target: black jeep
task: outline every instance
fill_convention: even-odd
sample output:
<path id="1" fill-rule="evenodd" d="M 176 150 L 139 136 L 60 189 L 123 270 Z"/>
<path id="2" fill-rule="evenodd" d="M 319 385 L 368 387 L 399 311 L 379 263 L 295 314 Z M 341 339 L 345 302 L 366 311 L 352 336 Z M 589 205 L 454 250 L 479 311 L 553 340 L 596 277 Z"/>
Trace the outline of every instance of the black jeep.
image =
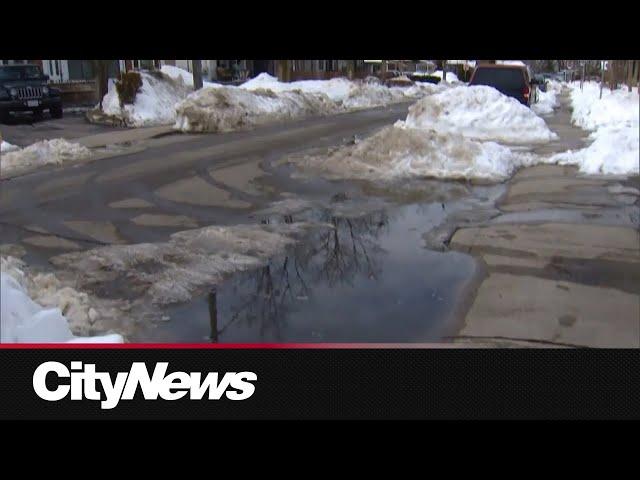
<path id="1" fill-rule="evenodd" d="M 44 75 L 40 67 L 36 65 L 25 64 L 0 66 L 0 121 L 7 121 L 11 112 L 18 112 L 31 111 L 35 116 L 40 116 L 44 110 L 48 110 L 53 118 L 62 118 L 63 114 L 60 91 L 47 85 L 49 76 Z"/>

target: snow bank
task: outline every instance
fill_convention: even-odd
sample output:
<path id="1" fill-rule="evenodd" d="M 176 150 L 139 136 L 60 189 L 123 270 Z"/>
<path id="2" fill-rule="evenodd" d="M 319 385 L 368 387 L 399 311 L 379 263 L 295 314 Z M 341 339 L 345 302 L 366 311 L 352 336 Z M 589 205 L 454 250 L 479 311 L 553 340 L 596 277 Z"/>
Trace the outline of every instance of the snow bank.
<path id="1" fill-rule="evenodd" d="M 121 107 L 114 83 L 110 83 L 108 92 L 103 99 L 103 113 L 122 120 L 126 125 L 134 127 L 175 124 L 177 129 L 185 131 L 226 131 L 245 128 L 259 124 L 311 115 L 318 115 L 380 106 L 422 97 L 434 92 L 434 86 L 420 85 L 408 87 L 387 87 L 379 82 L 363 80 L 351 81 L 345 78 L 337 78 L 329 80 L 308 80 L 287 83 L 265 73 L 261 74 L 238 87 L 205 82 L 202 90 L 193 93 L 193 74 L 177 67 L 164 65 L 159 73 L 141 72 L 143 84 L 134 104 Z"/>
<path id="2" fill-rule="evenodd" d="M 388 87 L 377 81 L 358 80 L 352 81 L 345 78 L 336 78 L 328 80 L 307 80 L 291 82 L 280 82 L 276 77 L 263 73 L 239 86 L 245 90 L 267 89 L 277 92 L 288 92 L 298 90 L 305 93 L 323 94 L 336 103 L 347 109 L 370 108 L 396 102 L 403 101 L 412 96 L 424 94 L 427 90 L 413 89 L 407 96 L 406 89 L 399 87 Z"/>
<path id="3" fill-rule="evenodd" d="M 322 115 L 337 112 L 337 106 L 324 94 L 298 91 L 283 91 L 279 93 L 269 90 L 260 89 L 250 90 L 224 86 L 220 88 L 209 88 L 196 91 L 175 107 L 177 115 L 175 128 L 182 131 L 201 132 L 222 132 L 248 128 L 261 124 L 287 120 L 312 115 Z"/>
<path id="4" fill-rule="evenodd" d="M 629 125 L 638 125 L 639 119 L 639 99 L 637 89 L 629 93 L 625 86 L 612 92 L 609 88 L 603 88 L 602 99 L 600 99 L 600 85 L 596 82 L 584 82 L 582 90 L 579 82 L 573 82 L 569 84 L 571 105 L 573 109 L 572 120 L 576 126 L 589 130 L 594 130 L 600 127 L 624 124 Z"/>
<path id="5" fill-rule="evenodd" d="M 161 68 L 161 72 L 176 81 L 188 87 L 193 88 L 194 85 L 193 80 L 193 74 L 181 68 L 173 66 L 167 65 L 163 65 Z M 203 80 L 203 88 L 217 88 L 223 86 L 218 83 L 210 82 Z"/>
<path id="6" fill-rule="evenodd" d="M 103 100 L 103 109 L 104 113 L 120 118 L 129 126 L 136 127 L 173 124 L 176 120 L 176 112 L 175 107 L 176 103 L 186 98 L 188 94 L 192 92 L 192 86 L 186 85 L 182 80 L 177 81 L 168 75 L 157 73 L 152 74 L 144 72 L 140 72 L 142 79 L 142 87 L 136 96 L 134 104 L 121 106 L 114 82 L 110 82 L 108 91 Z"/>
<path id="7" fill-rule="evenodd" d="M 600 100 L 600 85 L 595 82 L 584 82 L 582 90 L 578 81 L 568 85 L 571 90 L 570 97 L 573 109 L 572 114 L 573 123 L 592 132 L 590 136 L 594 141 L 587 148 L 577 151 L 569 151 L 552 156 L 550 160 L 562 164 L 578 165 L 581 171 L 588 174 L 638 175 L 640 167 L 639 138 L 640 120 L 638 90 L 630 92 L 625 88 L 612 91 L 605 87 Z"/>
<path id="8" fill-rule="evenodd" d="M 370 108 L 422 97 L 449 88 L 441 86 L 427 84 L 408 87 L 387 87 L 376 81 L 350 81 L 344 78 L 339 78 L 328 80 L 307 80 L 288 83 L 278 81 L 275 77 L 263 73 L 238 87 L 228 86 L 203 89 L 193 93 L 183 101 L 176 105 L 177 115 L 175 128 L 183 131 L 206 132 L 228 131 L 253 127 L 257 125 L 310 116 L 323 115 L 365 108 Z"/>
<path id="9" fill-rule="evenodd" d="M 538 101 L 532 105 L 532 110 L 539 115 L 547 115 L 553 113 L 554 109 L 559 106 L 559 102 L 556 96 L 560 93 L 559 84 L 556 82 L 553 83 L 549 82 L 547 86 L 547 92 L 537 89 Z"/>
<path id="10" fill-rule="evenodd" d="M 64 315 L 60 307 L 46 308 L 33 300 L 29 294 L 27 284 L 35 281 L 29 278 L 21 268 L 24 264 L 14 257 L 3 257 L 0 275 L 0 294 L 2 299 L 0 316 L 1 322 L 0 340 L 4 343 L 56 343 L 60 342 L 89 343 L 123 343 L 123 336 L 116 334 L 88 337 L 77 337 L 73 335 L 68 318 Z M 63 296 L 69 292 L 59 292 Z"/>
<path id="11" fill-rule="evenodd" d="M 11 151 L 19 150 L 19 147 L 11 144 L 3 140 L 0 144 L 0 153 L 5 153 Z"/>
<path id="12" fill-rule="evenodd" d="M 3 152 L 0 158 L 0 176 L 4 178 L 34 170 L 41 166 L 52 164 L 61 164 L 72 161 L 90 157 L 91 153 L 89 149 L 79 144 L 69 142 L 61 137 L 60 139 L 44 140 L 33 144 L 27 147 L 6 153 Z"/>
<path id="13" fill-rule="evenodd" d="M 403 122 L 398 122 L 395 126 L 387 127 L 370 137 L 354 145 L 335 150 L 327 156 L 307 156 L 294 161 L 302 168 L 322 174 L 330 179 L 347 178 L 373 180 L 381 180 L 416 177 L 430 177 L 452 179 L 468 179 L 492 181 L 501 181 L 512 175 L 515 169 L 531 163 L 533 157 L 528 154 L 512 152 L 509 148 L 493 142 L 481 142 L 468 139 L 457 133 L 443 133 L 411 127 Z"/>
<path id="14" fill-rule="evenodd" d="M 455 82 L 459 82 L 459 80 L 457 76 L 454 72 L 447 72 L 446 77 L 446 82 L 449 83 Z M 442 70 L 437 70 L 430 74 L 430 76 L 436 77 L 441 79 L 443 78 L 443 74 Z"/>
<path id="15" fill-rule="evenodd" d="M 549 129 L 544 120 L 518 101 L 502 94 L 492 87 L 484 86 L 457 86 L 423 98 L 410 107 L 406 122 L 406 126 L 421 129 L 431 129 L 443 134 L 461 134 L 468 138 L 514 144 L 531 143 L 545 143 L 557 137 Z"/>
<path id="16" fill-rule="evenodd" d="M 570 150 L 551 157 L 551 161 L 563 165 L 578 165 L 581 172 L 588 174 L 621 175 L 640 175 L 640 161 L 639 146 L 640 140 L 639 129 L 637 125 L 635 127 L 623 126 L 602 127 L 591 134 L 591 138 L 595 140 L 586 148 L 575 152 Z"/>

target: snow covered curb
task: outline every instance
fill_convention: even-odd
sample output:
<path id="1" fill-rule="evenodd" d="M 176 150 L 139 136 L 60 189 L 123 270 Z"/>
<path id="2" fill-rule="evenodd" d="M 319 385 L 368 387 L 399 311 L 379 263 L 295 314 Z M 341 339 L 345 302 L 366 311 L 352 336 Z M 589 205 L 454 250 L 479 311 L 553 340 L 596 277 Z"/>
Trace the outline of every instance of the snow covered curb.
<path id="1" fill-rule="evenodd" d="M 575 125 L 592 131 L 590 136 L 593 141 L 588 147 L 578 151 L 568 151 L 552 156 L 549 161 L 579 166 L 581 172 L 589 174 L 622 175 L 640 175 L 640 155 L 639 148 L 640 112 L 638 92 L 635 88 L 631 93 L 624 87 L 614 91 L 604 88 L 600 99 L 600 85 L 595 82 L 584 82 L 581 90 L 579 81 L 569 84 L 572 110 L 572 120 Z"/>
<path id="2" fill-rule="evenodd" d="M 83 343 L 123 343 L 123 336 L 116 334 L 86 337 L 77 337 L 72 333 L 72 329 L 77 330 L 86 326 L 86 322 L 98 315 L 96 311 L 87 305 L 87 296 L 69 287 L 63 287 L 53 274 L 38 274 L 34 276 L 28 274 L 22 261 L 14 257 L 1 257 L 0 287 L 1 305 L 1 329 L 0 338 L 3 343 L 60 343 L 64 342 Z"/>
<path id="3" fill-rule="evenodd" d="M 71 143 L 64 139 L 60 139 L 42 140 L 22 149 L 11 150 L 6 153 L 2 152 L 0 155 L 0 178 L 7 178 L 35 170 L 42 166 L 53 164 L 58 165 L 91 157 L 91 151 L 87 148 L 77 143 Z"/>

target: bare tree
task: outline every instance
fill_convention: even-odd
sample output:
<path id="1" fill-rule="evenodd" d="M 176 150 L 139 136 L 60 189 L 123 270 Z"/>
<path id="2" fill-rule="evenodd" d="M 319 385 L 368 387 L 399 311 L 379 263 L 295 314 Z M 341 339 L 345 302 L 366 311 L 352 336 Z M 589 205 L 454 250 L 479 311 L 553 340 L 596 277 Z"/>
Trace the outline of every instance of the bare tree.
<path id="1" fill-rule="evenodd" d="M 99 98 L 99 102 L 100 110 L 102 110 L 102 102 L 104 97 L 108 91 L 108 73 L 110 65 L 113 63 L 113 60 L 91 60 L 91 63 L 96 84 L 96 90 Z"/>

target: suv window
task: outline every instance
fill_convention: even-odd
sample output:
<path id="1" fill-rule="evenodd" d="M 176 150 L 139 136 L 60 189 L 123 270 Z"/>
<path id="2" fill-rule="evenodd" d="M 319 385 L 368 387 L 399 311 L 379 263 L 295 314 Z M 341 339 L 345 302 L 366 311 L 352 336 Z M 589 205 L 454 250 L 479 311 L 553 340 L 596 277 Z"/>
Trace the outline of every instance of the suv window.
<path id="1" fill-rule="evenodd" d="M 22 80 L 39 79 L 42 77 L 42 73 L 39 67 L 31 65 L 27 65 L 23 66 L 0 66 L 0 81 L 15 80 Z"/>
<path id="2" fill-rule="evenodd" d="M 485 85 L 494 86 L 499 89 L 520 90 L 525 86 L 525 77 L 522 69 L 496 68 L 489 68 L 483 67 L 477 69 L 470 84 L 477 85 Z"/>

